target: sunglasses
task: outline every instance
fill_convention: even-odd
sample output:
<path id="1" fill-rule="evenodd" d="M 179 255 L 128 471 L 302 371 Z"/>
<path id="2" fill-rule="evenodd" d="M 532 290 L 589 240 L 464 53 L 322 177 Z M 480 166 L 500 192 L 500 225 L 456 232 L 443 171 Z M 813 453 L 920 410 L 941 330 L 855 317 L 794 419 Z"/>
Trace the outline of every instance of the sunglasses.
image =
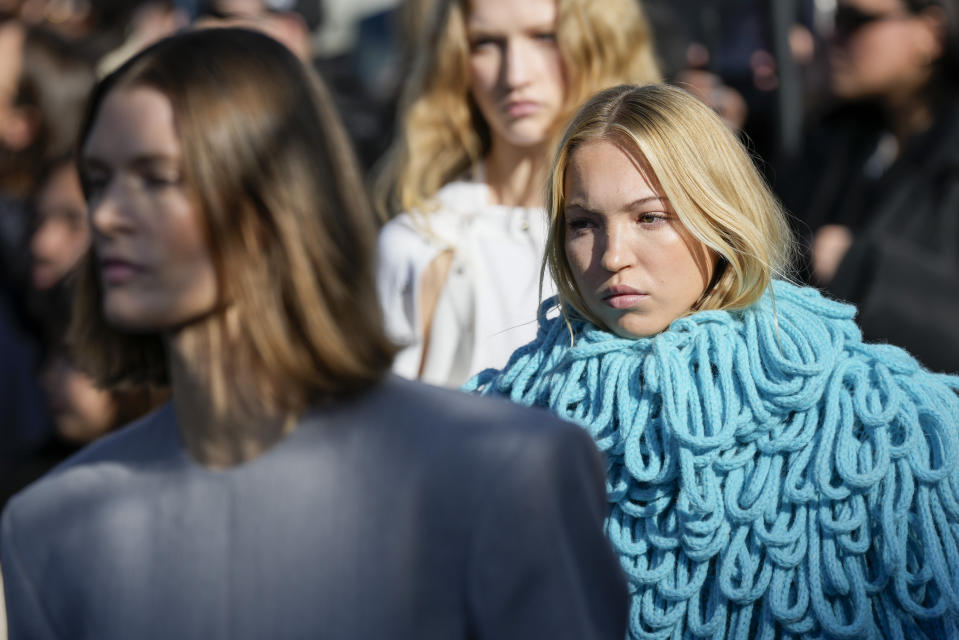
<path id="1" fill-rule="evenodd" d="M 883 13 L 879 14 L 868 13 L 852 6 L 843 4 L 838 6 L 835 12 L 834 19 L 834 23 L 835 35 L 841 38 L 847 38 L 852 35 L 865 26 L 874 22 L 900 18 L 907 14 L 900 12 Z"/>

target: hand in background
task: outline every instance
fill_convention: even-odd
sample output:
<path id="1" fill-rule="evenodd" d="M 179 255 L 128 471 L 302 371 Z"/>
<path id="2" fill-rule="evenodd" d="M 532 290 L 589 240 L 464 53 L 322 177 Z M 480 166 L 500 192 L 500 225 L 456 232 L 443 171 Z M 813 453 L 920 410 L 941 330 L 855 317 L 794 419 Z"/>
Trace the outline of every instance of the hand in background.
<path id="1" fill-rule="evenodd" d="M 832 280 L 838 267 L 853 241 L 853 236 L 848 227 L 836 224 L 829 224 L 821 227 L 815 234 L 810 248 L 813 276 L 816 282 L 821 285 L 826 285 Z"/>

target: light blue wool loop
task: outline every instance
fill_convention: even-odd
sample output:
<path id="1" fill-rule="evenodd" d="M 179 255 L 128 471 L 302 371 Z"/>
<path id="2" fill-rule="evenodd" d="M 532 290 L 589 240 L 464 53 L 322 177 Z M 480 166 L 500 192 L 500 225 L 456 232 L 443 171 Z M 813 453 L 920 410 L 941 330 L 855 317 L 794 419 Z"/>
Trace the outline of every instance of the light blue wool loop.
<path id="1" fill-rule="evenodd" d="M 521 404 L 545 407 L 587 429 L 606 456 L 609 509 L 605 528 L 631 584 L 630 636 L 637 639 L 750 638 L 959 639 L 959 377 L 927 372 L 908 354 L 894 346 L 863 343 L 853 307 L 826 298 L 815 290 L 777 281 L 761 300 L 744 311 L 703 311 L 677 320 L 664 332 L 648 338 L 624 339 L 572 317 L 573 345 L 564 318 L 547 316 L 555 301 L 541 306 L 537 339 L 517 351 L 503 371 L 486 370 L 468 383 L 467 389 L 506 396 Z"/>

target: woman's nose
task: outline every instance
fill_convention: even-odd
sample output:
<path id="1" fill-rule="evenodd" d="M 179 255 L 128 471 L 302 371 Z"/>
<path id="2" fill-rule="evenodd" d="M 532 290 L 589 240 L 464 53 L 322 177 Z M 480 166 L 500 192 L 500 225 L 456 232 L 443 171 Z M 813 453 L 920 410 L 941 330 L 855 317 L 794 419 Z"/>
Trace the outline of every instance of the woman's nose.
<path id="1" fill-rule="evenodd" d="M 128 198 L 123 192 L 123 188 L 114 180 L 105 187 L 102 192 L 88 202 L 91 226 L 95 232 L 101 235 L 111 235 L 130 228 L 132 224 L 128 209 L 129 207 Z"/>
<path id="2" fill-rule="evenodd" d="M 606 270 L 611 272 L 615 272 L 619 271 L 630 264 L 632 252 L 629 242 L 622 230 L 615 226 L 609 226 L 603 237 L 601 250 L 600 261 L 601 266 Z"/>
<path id="3" fill-rule="evenodd" d="M 524 43 L 517 39 L 513 39 L 506 42 L 506 50 L 504 58 L 504 78 L 508 88 L 513 89 L 521 87 L 530 81 L 530 65 L 528 48 Z"/>

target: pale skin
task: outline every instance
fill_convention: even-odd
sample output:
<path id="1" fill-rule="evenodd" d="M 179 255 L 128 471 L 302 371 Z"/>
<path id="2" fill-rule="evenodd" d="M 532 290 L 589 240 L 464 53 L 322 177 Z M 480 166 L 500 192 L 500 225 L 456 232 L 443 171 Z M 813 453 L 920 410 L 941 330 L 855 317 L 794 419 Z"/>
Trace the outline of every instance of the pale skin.
<path id="1" fill-rule="evenodd" d="M 647 163 L 639 152 L 615 141 L 596 139 L 582 144 L 571 153 L 564 180 L 566 204 L 564 212 L 566 257 L 577 289 L 591 315 L 606 329 L 624 338 L 648 337 L 666 329 L 672 321 L 687 313 L 700 298 L 711 280 L 716 259 L 715 254 L 692 236 L 680 221 Z"/>
<path id="2" fill-rule="evenodd" d="M 213 323 L 220 323 L 225 312 L 228 326 L 236 320 L 221 294 L 203 230 L 201 213 L 183 175 L 183 159 L 172 106 L 166 96 L 150 87 L 136 86 L 115 89 L 103 100 L 81 153 L 81 171 L 87 188 L 94 252 L 99 265 L 105 318 L 119 329 L 160 333 L 166 348 L 176 424 L 187 453 L 199 463 L 212 468 L 231 467 L 256 457 L 292 430 L 294 422 L 286 417 L 249 414 L 230 406 L 224 414 L 214 411 L 215 383 L 209 365 L 207 336 Z M 243 386 L 243 379 L 230 380 L 229 384 Z"/>
<path id="3" fill-rule="evenodd" d="M 35 229 L 30 241 L 30 250 L 32 261 L 32 281 L 35 288 L 41 290 L 51 288 L 70 271 L 90 246 L 90 236 L 83 195 L 73 163 L 65 163 L 52 171 L 40 191 L 35 203 L 36 214 Z"/>
<path id="4" fill-rule="evenodd" d="M 467 33 L 470 49 L 469 68 L 471 93 L 490 129 L 491 143 L 489 152 L 484 159 L 486 178 L 493 204 L 522 207 L 543 207 L 542 188 L 549 163 L 548 146 L 562 112 L 566 96 L 566 73 L 555 39 L 557 12 L 555 0 L 473 0 L 467 18 Z M 444 252 L 428 267 L 421 282 L 419 305 L 425 344 L 428 345 L 432 318 L 453 257 L 451 252 Z M 425 347 L 420 367 L 427 360 Z"/>
<path id="5" fill-rule="evenodd" d="M 471 93 L 491 131 L 491 148 L 485 159 L 487 182 L 497 203 L 511 206 L 542 207 L 541 187 L 549 162 L 548 143 L 563 109 L 566 96 L 566 72 L 556 42 L 557 9 L 555 0 L 527 0 L 521 3 L 510 0 L 474 0 L 470 5 L 466 26 L 470 49 L 469 66 Z"/>

